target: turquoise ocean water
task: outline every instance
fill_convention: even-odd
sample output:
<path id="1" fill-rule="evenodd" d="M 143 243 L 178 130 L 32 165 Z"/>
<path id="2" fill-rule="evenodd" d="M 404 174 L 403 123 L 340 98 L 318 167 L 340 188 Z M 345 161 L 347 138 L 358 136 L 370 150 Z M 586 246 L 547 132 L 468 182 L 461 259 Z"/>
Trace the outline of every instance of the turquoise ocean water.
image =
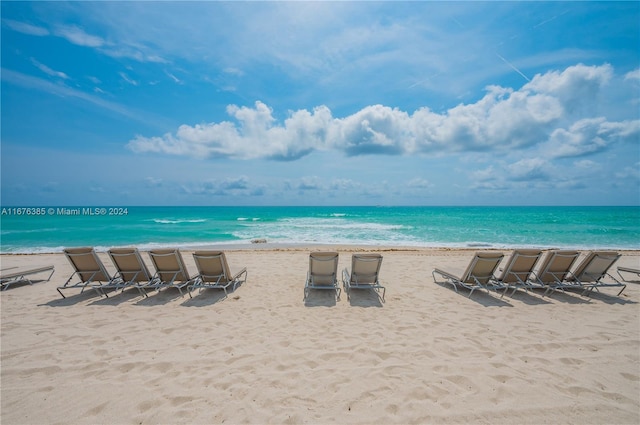
<path id="1" fill-rule="evenodd" d="M 528 247 L 569 247 L 579 249 L 640 249 L 640 207 L 129 207 L 125 209 L 97 208 L 62 209 L 55 207 L 29 213 L 17 209 L 3 208 L 0 218 L 0 252 L 8 253 L 58 252 L 69 246 L 94 246 L 99 249 L 121 246 L 136 246 L 141 249 L 163 246 L 184 247 L 228 246 L 249 243 L 253 239 L 266 239 L 268 243 L 285 244 L 359 244 L 392 246 L 497 248 Z"/>

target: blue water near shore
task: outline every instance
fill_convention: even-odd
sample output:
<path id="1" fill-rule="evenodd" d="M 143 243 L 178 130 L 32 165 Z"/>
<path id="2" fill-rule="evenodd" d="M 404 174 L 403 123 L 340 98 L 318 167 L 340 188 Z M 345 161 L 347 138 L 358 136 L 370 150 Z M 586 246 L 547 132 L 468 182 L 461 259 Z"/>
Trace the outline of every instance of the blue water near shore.
<path id="1" fill-rule="evenodd" d="M 57 207 L 42 215 L 27 215 L 4 209 L 0 220 L 0 253 L 17 253 L 59 252 L 66 246 L 94 246 L 99 249 L 121 246 L 136 246 L 142 250 L 160 246 L 187 247 L 227 246 L 250 243 L 254 239 L 266 239 L 269 244 L 332 244 L 422 247 L 505 248 L 522 247 L 594 249 L 640 249 L 640 207 L 128 207 L 120 211 L 109 208 L 102 210 L 94 208 L 65 211 Z"/>

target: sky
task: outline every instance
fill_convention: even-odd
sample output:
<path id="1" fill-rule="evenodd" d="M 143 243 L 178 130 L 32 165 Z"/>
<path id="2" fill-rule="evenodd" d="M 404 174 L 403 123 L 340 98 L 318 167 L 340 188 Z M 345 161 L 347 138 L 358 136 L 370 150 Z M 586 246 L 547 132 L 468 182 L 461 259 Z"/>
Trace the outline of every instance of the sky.
<path id="1" fill-rule="evenodd" d="M 1 205 L 10 206 L 284 205 L 640 205 L 640 2 L 303 2 L 1 2 Z"/>

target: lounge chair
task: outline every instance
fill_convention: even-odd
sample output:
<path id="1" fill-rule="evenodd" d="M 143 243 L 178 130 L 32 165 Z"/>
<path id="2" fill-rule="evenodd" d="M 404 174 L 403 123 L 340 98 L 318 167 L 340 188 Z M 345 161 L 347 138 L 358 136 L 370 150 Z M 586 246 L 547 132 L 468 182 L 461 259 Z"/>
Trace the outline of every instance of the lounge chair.
<path id="1" fill-rule="evenodd" d="M 111 248 L 108 253 L 117 271 L 116 276 L 117 279 L 102 287 L 104 294 L 104 289 L 108 289 L 112 288 L 116 290 L 120 289 L 122 291 L 129 287 L 136 287 L 143 295 L 147 294 L 138 286 L 143 286 L 146 284 L 152 285 L 155 283 L 152 276 L 142 258 L 137 248 Z"/>
<path id="2" fill-rule="evenodd" d="M 631 283 L 640 283 L 640 268 L 618 266 L 617 269 L 618 274 L 623 281 Z M 634 275 L 634 277 L 630 277 L 626 275 Z"/>
<path id="3" fill-rule="evenodd" d="M 565 280 L 570 274 L 571 267 L 579 256 L 579 252 L 570 250 L 552 250 L 547 252 L 540 265 L 537 271 L 535 271 L 531 280 L 531 284 L 543 289 L 545 289 L 544 296 L 550 291 L 560 289 L 580 287 L 579 282 L 572 282 Z"/>
<path id="4" fill-rule="evenodd" d="M 495 277 L 495 281 L 500 285 L 506 288 L 502 295 L 507 292 L 508 288 L 513 288 L 512 296 L 518 288 L 530 289 L 532 286 L 529 280 L 535 266 L 541 256 L 541 250 L 535 249 L 521 249 L 514 250 L 510 258 L 508 259 L 506 264 Z"/>
<path id="5" fill-rule="evenodd" d="M 196 289 L 223 289 L 226 298 L 228 294 L 227 288 L 231 286 L 234 291 L 238 285 L 246 281 L 247 275 L 247 271 L 246 267 L 234 274 L 232 274 L 228 265 L 225 253 L 221 251 L 195 251 L 193 255 L 199 274 L 193 280 L 193 284 L 187 289 L 191 298 L 191 292 Z"/>
<path id="6" fill-rule="evenodd" d="M 477 252 L 474 256 L 463 274 L 459 277 L 449 272 L 437 268 L 433 270 L 432 275 L 436 283 L 450 283 L 458 293 L 458 285 L 470 290 L 469 298 L 476 289 L 495 290 L 508 288 L 498 282 L 493 280 L 495 271 L 504 256 L 502 253 L 494 252 Z M 444 281 L 440 282 L 437 280 L 436 275 L 444 276 Z"/>
<path id="7" fill-rule="evenodd" d="M 308 297 L 311 289 L 333 290 L 336 294 L 336 297 L 339 301 L 341 289 L 338 284 L 337 271 L 339 255 L 337 252 L 312 252 L 309 256 L 309 268 L 304 289 L 304 300 Z"/>
<path id="8" fill-rule="evenodd" d="M 156 272 L 151 281 L 144 284 L 138 284 L 134 285 L 140 290 L 143 290 L 142 293 L 147 296 L 145 289 L 150 288 L 158 290 L 172 287 L 177 288 L 182 296 L 184 296 L 182 289 L 192 283 L 192 279 L 190 279 L 180 251 L 177 249 L 157 249 L 149 251 L 149 255 L 154 265 Z"/>
<path id="9" fill-rule="evenodd" d="M 583 294 L 590 294 L 594 289 L 598 292 L 598 288 L 605 287 L 620 287 L 622 288 L 617 295 L 620 295 L 626 287 L 626 284 L 619 281 L 608 272 L 613 265 L 621 256 L 618 252 L 612 251 L 591 251 L 587 255 L 566 280 L 568 283 L 575 282 L 582 288 L 584 288 Z M 603 280 L 607 277 L 609 277 L 608 281 Z"/>
<path id="10" fill-rule="evenodd" d="M 104 284 L 110 284 L 114 279 L 107 271 L 93 248 L 89 247 L 82 247 L 80 248 L 70 248 L 64 249 L 64 253 L 74 270 L 72 274 L 63 286 L 57 288 L 57 290 L 63 298 L 66 298 L 62 292 L 64 290 L 74 288 L 81 288 L 81 294 L 88 285 L 100 295 L 104 294 L 100 288 Z M 71 282 L 76 275 L 80 280 L 72 284 Z"/>
<path id="11" fill-rule="evenodd" d="M 5 268 L 0 271 L 0 282 L 1 290 L 6 290 L 13 284 L 20 282 L 27 282 L 31 285 L 34 283 L 27 276 L 51 271 L 46 281 L 49 281 L 55 270 L 53 265 L 48 265 L 46 266 L 35 266 L 9 267 Z"/>
<path id="12" fill-rule="evenodd" d="M 343 271 L 343 286 L 350 301 L 351 289 L 374 289 L 383 303 L 385 300 L 386 288 L 379 283 L 379 273 L 383 257 L 379 254 L 353 254 L 352 259 L 351 274 L 346 267 Z M 382 296 L 379 295 L 382 288 Z"/>

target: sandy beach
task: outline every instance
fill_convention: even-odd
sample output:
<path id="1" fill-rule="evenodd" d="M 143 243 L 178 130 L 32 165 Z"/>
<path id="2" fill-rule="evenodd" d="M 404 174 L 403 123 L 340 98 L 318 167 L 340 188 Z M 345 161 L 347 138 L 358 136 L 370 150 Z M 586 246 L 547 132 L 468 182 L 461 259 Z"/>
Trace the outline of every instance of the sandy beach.
<path id="1" fill-rule="evenodd" d="M 351 253 L 361 251 L 382 253 L 381 283 L 387 287 L 385 304 L 368 291 L 355 292 L 350 302 L 344 293 L 336 303 L 329 291 L 314 291 L 306 303 L 302 298 L 311 247 L 227 249 L 226 254 L 232 270 L 248 267 L 248 280 L 224 300 L 221 291 L 208 290 L 190 299 L 172 288 L 143 298 L 135 289 L 103 299 L 92 292 L 67 291 L 65 300 L 55 291 L 73 272 L 63 254 L 0 255 L 2 267 L 52 263 L 56 270 L 50 281 L 16 285 L 1 293 L 1 424 L 272 424 L 390 424 L 469 423 L 640 424 L 640 285 L 630 284 L 620 297 L 617 288 L 609 288 L 585 298 L 576 293 L 555 293 L 550 296 L 519 291 L 512 297 L 476 292 L 472 296 L 434 283 L 431 272 L 435 267 L 461 273 L 476 250 L 322 247 L 340 252 L 339 270 L 350 266 Z M 625 251 L 616 265 L 640 267 L 640 251 Z M 191 275 L 197 273 L 192 255 L 186 249 L 182 254 Z M 116 271 L 105 252 L 98 255 L 110 272 Z M 152 268 L 147 253 L 142 253 L 145 262 Z"/>

